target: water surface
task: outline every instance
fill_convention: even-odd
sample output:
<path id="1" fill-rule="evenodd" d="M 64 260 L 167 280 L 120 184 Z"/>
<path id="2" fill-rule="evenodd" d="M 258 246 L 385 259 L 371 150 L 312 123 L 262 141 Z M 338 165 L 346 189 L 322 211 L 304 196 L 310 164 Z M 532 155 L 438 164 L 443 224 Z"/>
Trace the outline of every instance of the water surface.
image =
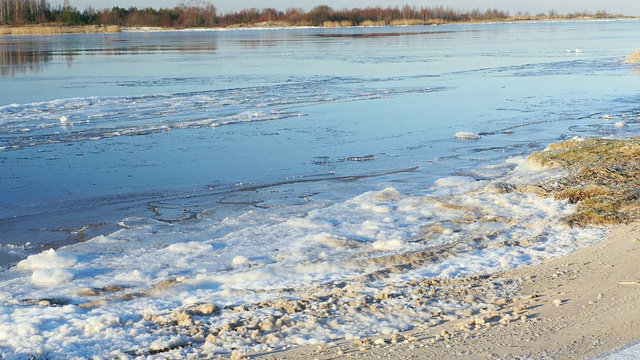
<path id="1" fill-rule="evenodd" d="M 298 29 L 103 34 L 0 38 L 0 252 L 10 265 L 32 254 L 39 254 L 16 268 L 4 268 L 0 290 L 4 314 L 39 334 L 53 330 L 31 322 L 31 316 L 15 305 L 27 298 L 64 298 L 69 305 L 90 301 L 79 289 L 119 286 L 138 292 L 178 278 L 187 285 L 156 298 L 58 315 L 62 323 L 76 319 L 92 324 L 107 313 L 142 324 L 140 316 L 202 301 L 231 306 L 280 297 L 285 289 L 347 281 L 362 273 L 381 270 L 377 259 L 396 258 L 457 245 L 456 257 L 414 268 L 372 288 L 435 276 L 455 276 L 516 266 L 567 252 L 601 237 L 599 229 L 566 229 L 559 219 L 572 211 L 571 205 L 524 195 L 491 193 L 484 190 L 491 182 L 530 179 L 538 175 L 523 170 L 523 157 L 553 142 L 577 136 L 627 137 L 638 133 L 638 68 L 621 62 L 637 41 L 637 21 L 495 24 L 384 28 Z M 389 325 L 379 320 L 358 320 L 328 334 L 315 329 L 297 344 L 384 331 Z M 111 340 L 122 347 L 142 347 L 166 337 L 122 339 L 129 330 L 114 323 L 118 333 Z M 14 343 L 35 344 L 39 341 L 23 332 L 0 346 L 22 354 Z M 49 340 L 43 352 L 73 352 L 73 342 Z M 462 130 L 480 134 L 479 140 L 459 140 L 453 136 Z M 79 351 L 77 357 L 111 353 L 104 349 Z M 103 339 L 84 332 L 85 339 L 100 349 Z M 416 324 L 409 315 L 396 326 L 404 330 Z M 230 343 L 207 351 L 230 351 Z M 512 248 L 512 238 L 530 244 Z M 289 345 L 285 338 L 270 347 Z"/>

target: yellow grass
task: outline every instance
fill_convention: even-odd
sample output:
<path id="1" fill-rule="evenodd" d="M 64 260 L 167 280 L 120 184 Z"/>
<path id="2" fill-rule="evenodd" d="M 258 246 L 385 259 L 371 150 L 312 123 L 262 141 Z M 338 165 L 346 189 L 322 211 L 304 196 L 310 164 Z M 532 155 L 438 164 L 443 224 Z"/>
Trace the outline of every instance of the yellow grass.
<path id="1" fill-rule="evenodd" d="M 394 20 L 390 22 L 391 27 L 392 26 L 409 26 L 424 25 L 427 23 L 423 20 L 415 19 L 401 19 L 399 20 Z"/>
<path id="2" fill-rule="evenodd" d="M 378 21 L 366 20 L 362 22 L 361 22 L 360 26 L 366 27 L 379 26 L 385 26 L 388 24 L 384 21 Z"/>
<path id="3" fill-rule="evenodd" d="M 636 50 L 636 51 L 628 55 L 625 60 L 624 63 L 631 64 L 640 64 L 640 50 Z"/>
<path id="4" fill-rule="evenodd" d="M 555 179 L 533 185 L 521 186 L 517 191 L 524 192 L 532 192 L 562 200 L 567 200 L 577 205 L 576 213 L 566 219 L 571 225 L 606 224 L 615 224 L 638 218 L 640 211 L 640 137 L 624 140 L 598 139 L 587 139 L 582 141 L 572 140 L 550 145 L 542 152 L 533 153 L 528 159 L 529 163 L 544 167 L 558 167 L 568 171 L 568 175 L 560 179 Z"/>
<path id="5" fill-rule="evenodd" d="M 111 33 L 120 32 L 120 27 L 116 25 L 111 25 L 109 26 L 33 26 L 11 27 L 0 27 L 0 36 L 6 36 L 11 35 L 15 36 L 26 35 L 51 35 L 77 33 Z"/>
<path id="6" fill-rule="evenodd" d="M 323 23 L 323 27 L 328 28 L 350 27 L 354 25 L 353 24 L 351 21 L 344 20 L 342 21 L 324 21 Z"/>

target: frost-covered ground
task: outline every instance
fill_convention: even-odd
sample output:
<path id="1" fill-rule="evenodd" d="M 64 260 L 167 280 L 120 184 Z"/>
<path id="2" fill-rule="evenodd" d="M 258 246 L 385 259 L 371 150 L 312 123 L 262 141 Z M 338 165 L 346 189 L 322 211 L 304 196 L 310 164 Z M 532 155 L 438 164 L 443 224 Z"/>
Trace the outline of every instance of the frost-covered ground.
<path id="1" fill-rule="evenodd" d="M 572 211 L 572 205 L 510 191 L 512 185 L 551 175 L 525 165 L 524 157 L 547 143 L 576 136 L 627 137 L 638 133 L 637 80 L 633 67 L 622 64 L 630 39 L 635 39 L 635 22 L 503 24 L 443 27 L 174 33 L 137 33 L 2 40 L 2 52 L 15 62 L 2 64 L 3 83 L 0 110 L 0 260 L 7 264 L 0 274 L 0 353 L 9 359 L 35 355 L 43 358 L 165 356 L 214 356 L 235 351 L 261 351 L 399 331 L 467 316 L 470 311 L 492 313 L 491 303 L 515 291 L 510 283 L 487 283 L 481 275 L 564 254 L 602 239 L 602 229 L 570 229 L 560 220 Z"/>

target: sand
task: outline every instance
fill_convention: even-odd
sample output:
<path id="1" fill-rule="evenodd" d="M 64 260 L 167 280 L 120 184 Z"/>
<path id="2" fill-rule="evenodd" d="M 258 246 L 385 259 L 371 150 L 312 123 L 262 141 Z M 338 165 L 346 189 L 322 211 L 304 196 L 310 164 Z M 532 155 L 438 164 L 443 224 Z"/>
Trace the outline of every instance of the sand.
<path id="1" fill-rule="evenodd" d="M 453 358 L 470 359 L 582 359 L 599 356 L 640 339 L 640 223 L 614 226 L 607 238 L 599 244 L 578 250 L 567 256 L 501 273 L 494 274 L 481 281 L 489 283 L 518 284 L 518 289 L 513 297 L 494 300 L 494 313 L 470 314 L 467 318 L 444 322 L 435 326 L 427 326 L 406 332 L 360 340 L 345 340 L 318 346 L 309 346 L 258 354 L 245 354 L 250 358 L 283 359 L 322 359 L 345 358 L 372 359 L 449 359 Z M 473 287 L 482 286 L 477 279 L 469 279 L 469 285 Z"/>

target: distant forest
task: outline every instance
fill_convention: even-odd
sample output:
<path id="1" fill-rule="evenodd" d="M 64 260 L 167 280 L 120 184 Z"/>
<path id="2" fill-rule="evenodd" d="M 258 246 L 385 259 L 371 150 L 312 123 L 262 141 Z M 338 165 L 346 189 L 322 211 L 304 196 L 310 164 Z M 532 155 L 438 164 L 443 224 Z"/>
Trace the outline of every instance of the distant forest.
<path id="1" fill-rule="evenodd" d="M 507 12 L 494 9 L 483 11 L 479 9 L 461 10 L 441 6 L 429 7 L 419 7 L 407 5 L 400 7 L 372 7 L 337 10 L 325 5 L 318 6 L 307 12 L 299 8 L 290 8 L 283 11 L 271 8 L 242 10 L 238 12 L 219 14 L 212 3 L 201 0 L 184 1 L 174 8 L 149 8 L 139 9 L 135 7 L 125 8 L 116 7 L 101 10 L 90 7 L 81 12 L 66 1 L 64 6 L 51 7 L 47 0 L 0 0 L 0 25 L 19 26 L 41 24 L 56 24 L 73 26 L 82 25 L 114 25 L 130 27 L 153 27 L 174 28 L 252 26 L 258 25 L 317 26 L 334 27 L 345 26 L 398 25 L 409 25 L 460 22 L 502 21 L 512 19 L 521 19 L 547 17 L 560 17 L 553 9 L 547 14 L 537 14 L 533 16 L 527 13 L 519 13 L 512 16 Z M 612 17 L 606 11 L 602 10 L 592 14 L 585 11 L 561 17 Z"/>

